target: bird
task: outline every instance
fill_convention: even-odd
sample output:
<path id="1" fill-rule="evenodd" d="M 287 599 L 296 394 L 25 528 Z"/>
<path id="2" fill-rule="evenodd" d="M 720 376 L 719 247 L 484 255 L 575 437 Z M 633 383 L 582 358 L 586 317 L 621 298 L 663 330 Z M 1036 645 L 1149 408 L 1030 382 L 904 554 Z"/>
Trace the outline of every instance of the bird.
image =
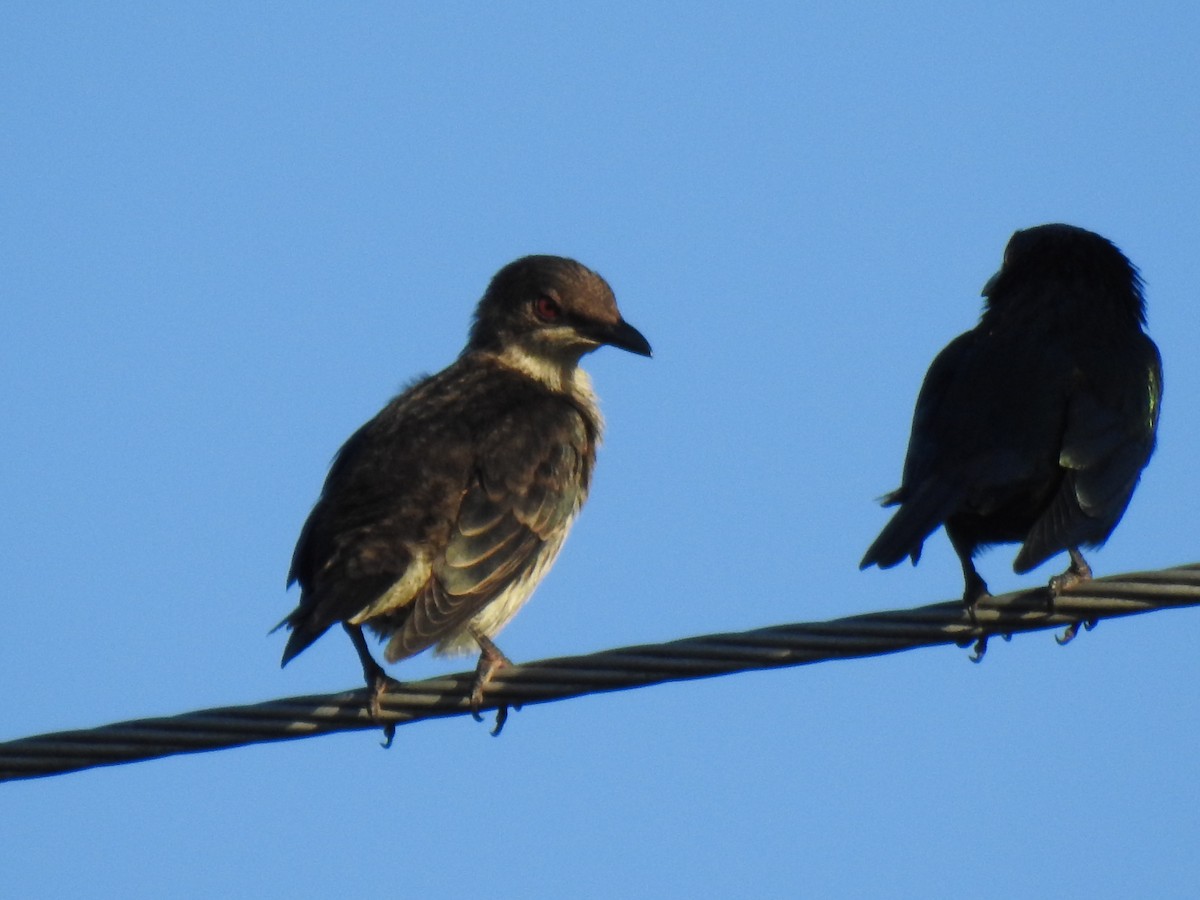
<path id="1" fill-rule="evenodd" d="M 1147 334 L 1143 281 L 1136 267 L 1112 242 L 1093 232 L 1068 224 L 1046 224 L 1014 232 L 1006 247 L 1001 268 L 983 287 L 984 308 L 977 326 L 954 339 L 933 359 L 918 396 L 900 487 L 882 498 L 883 505 L 900 507 L 864 555 L 860 567 L 891 568 L 907 557 L 917 564 L 926 538 L 942 525 L 963 568 L 963 602 L 974 621 L 976 603 L 990 594 L 972 559 L 981 548 L 1000 543 L 1021 543 L 1012 568 L 1022 575 L 1065 550 L 1071 559 L 1066 571 L 1049 580 L 1050 603 L 1063 589 L 1093 576 L 1080 548 L 1097 548 L 1107 540 L 1122 517 L 1155 446 L 1164 383 L 1159 349 Z"/>
<path id="2" fill-rule="evenodd" d="M 606 344 L 649 358 L 653 353 L 646 337 L 623 319 L 610 286 L 600 275 L 573 259 L 535 254 L 509 263 L 494 275 L 478 303 L 464 350 L 450 366 L 407 387 L 348 439 L 335 456 L 318 500 L 300 531 L 286 584 L 301 586 L 298 606 L 276 627 L 291 630 L 281 661 L 283 666 L 339 622 L 355 646 L 378 718 L 380 696 L 393 681 L 373 656 L 363 632 L 365 626 L 386 642 L 384 659 L 391 664 L 433 647 L 438 656 L 480 652 L 470 697 L 471 712 L 477 717 L 487 679 L 508 660 L 491 641 L 527 600 L 552 565 L 588 493 L 604 423 L 588 375 L 579 365 L 582 356 Z"/>

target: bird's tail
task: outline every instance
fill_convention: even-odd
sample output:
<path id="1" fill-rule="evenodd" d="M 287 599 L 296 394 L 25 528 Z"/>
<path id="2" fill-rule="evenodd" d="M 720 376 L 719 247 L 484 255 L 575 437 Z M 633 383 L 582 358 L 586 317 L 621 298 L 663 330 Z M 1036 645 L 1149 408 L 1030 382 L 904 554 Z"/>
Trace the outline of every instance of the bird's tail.
<path id="1" fill-rule="evenodd" d="M 890 568 L 898 564 L 906 557 L 910 557 L 914 564 L 919 560 L 925 539 L 945 521 L 959 501 L 959 491 L 951 485 L 937 480 L 929 480 L 912 493 L 898 491 L 884 498 L 884 506 L 900 502 L 900 507 L 869 548 L 860 563 L 860 570 L 876 564 L 879 568 Z"/>
<path id="2" fill-rule="evenodd" d="M 281 666 L 284 666 L 321 636 L 329 628 L 331 623 L 325 623 L 319 626 L 314 625 L 315 617 L 306 615 L 307 611 L 302 607 L 298 607 L 273 628 L 270 633 L 274 633 L 282 628 L 288 628 L 291 632 L 282 657 Z"/>

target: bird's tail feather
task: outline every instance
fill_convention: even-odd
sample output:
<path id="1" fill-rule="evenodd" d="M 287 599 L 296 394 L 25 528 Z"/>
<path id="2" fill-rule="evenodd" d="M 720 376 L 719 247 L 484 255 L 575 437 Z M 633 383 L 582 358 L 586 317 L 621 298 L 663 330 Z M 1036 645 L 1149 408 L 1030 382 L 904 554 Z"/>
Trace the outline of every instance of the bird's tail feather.
<path id="1" fill-rule="evenodd" d="M 326 622 L 318 627 L 314 627 L 315 616 L 301 617 L 299 608 L 272 629 L 271 634 L 283 627 L 291 628 L 291 634 L 285 647 L 280 666 L 284 666 L 321 636 L 329 628 L 332 623 Z"/>
<path id="2" fill-rule="evenodd" d="M 904 499 L 900 507 L 866 552 L 860 564 L 860 570 L 875 564 L 881 568 L 889 568 L 898 564 L 906 557 L 911 557 L 914 564 L 918 561 L 925 539 L 940 526 L 958 503 L 960 493 L 952 484 L 930 479 Z"/>

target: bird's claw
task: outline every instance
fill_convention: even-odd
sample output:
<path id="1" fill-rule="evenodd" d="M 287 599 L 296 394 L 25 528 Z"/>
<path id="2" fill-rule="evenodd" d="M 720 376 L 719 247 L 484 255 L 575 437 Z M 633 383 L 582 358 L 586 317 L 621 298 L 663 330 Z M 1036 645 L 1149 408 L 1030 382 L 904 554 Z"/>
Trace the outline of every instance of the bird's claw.
<path id="1" fill-rule="evenodd" d="M 482 706 L 485 686 L 497 670 L 513 664 L 489 638 L 479 632 L 473 634 L 481 650 L 469 699 L 469 704 L 472 717 L 478 722 L 482 722 L 483 718 L 480 712 Z M 497 706 L 495 724 L 491 732 L 492 736 L 499 736 L 508 717 L 510 707 L 506 704 Z"/>
<path id="2" fill-rule="evenodd" d="M 1049 584 L 1050 600 L 1049 607 L 1053 611 L 1055 598 L 1064 591 L 1076 585 L 1091 580 L 1093 576 L 1091 568 L 1077 548 L 1072 547 L 1068 549 L 1071 560 L 1068 570 L 1051 578 Z M 1096 626 L 1098 620 L 1092 618 L 1072 622 L 1061 635 L 1056 636 L 1055 640 L 1061 646 L 1068 644 L 1077 637 L 1081 624 L 1088 632 Z"/>
<path id="3" fill-rule="evenodd" d="M 976 640 L 972 651 L 968 658 L 973 662 L 977 664 L 981 662 L 986 654 L 988 643 L 988 635 L 984 634 Z"/>
<path id="4" fill-rule="evenodd" d="M 1080 625 L 1086 631 L 1092 631 L 1098 624 L 1098 619 L 1093 618 L 1074 622 L 1069 625 L 1062 634 L 1055 637 L 1056 642 L 1061 646 L 1065 646 L 1078 636 Z"/>
<path id="5" fill-rule="evenodd" d="M 483 717 L 480 711 L 482 706 L 484 687 L 484 681 L 477 671 L 469 698 L 469 705 L 472 718 L 478 722 L 483 722 Z"/>
<path id="6" fill-rule="evenodd" d="M 499 736 L 503 729 L 509 715 L 510 707 L 507 703 L 496 707 L 496 717 L 494 725 L 490 733 L 493 736 Z M 472 717 L 476 722 L 483 722 L 484 718 L 480 711 L 482 700 L 482 684 L 472 691 L 470 702 L 470 709 Z M 511 708 L 520 711 L 520 704 L 513 704 Z"/>
<path id="7" fill-rule="evenodd" d="M 984 582 L 975 574 L 974 579 L 968 578 L 967 588 L 964 594 L 963 601 L 971 629 L 978 630 L 980 626 L 977 611 L 978 604 L 982 601 L 991 597 Z M 973 641 L 973 649 L 969 656 L 973 663 L 980 663 L 986 653 L 988 642 L 988 634 L 984 633 Z M 959 642 L 959 646 L 964 648 L 972 643 L 970 639 Z"/>

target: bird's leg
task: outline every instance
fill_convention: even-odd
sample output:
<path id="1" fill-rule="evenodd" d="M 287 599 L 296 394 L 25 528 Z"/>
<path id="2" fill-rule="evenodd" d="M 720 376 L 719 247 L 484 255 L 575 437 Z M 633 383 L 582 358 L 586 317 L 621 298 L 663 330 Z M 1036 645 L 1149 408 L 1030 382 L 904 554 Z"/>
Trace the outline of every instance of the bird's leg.
<path id="1" fill-rule="evenodd" d="M 979 625 L 976 608 L 979 602 L 991 596 L 985 581 L 979 574 L 973 563 L 972 554 L 973 547 L 970 542 L 958 536 L 947 526 L 947 533 L 954 549 L 959 558 L 964 578 L 963 602 L 973 629 L 977 629 Z M 984 632 L 975 642 L 970 658 L 972 662 L 978 663 L 982 661 L 988 647 L 988 635 Z"/>
<path id="2" fill-rule="evenodd" d="M 977 607 L 980 602 L 992 596 L 986 583 L 978 573 L 972 562 L 968 559 L 963 565 L 964 577 L 964 588 L 963 599 L 964 605 L 970 617 L 973 626 L 978 626 Z"/>
<path id="3" fill-rule="evenodd" d="M 470 696 L 470 705 L 472 716 L 477 721 L 483 721 L 479 711 L 483 700 L 484 688 L 496 671 L 513 663 L 499 649 L 489 637 L 472 627 L 470 631 L 480 648 L 481 652 L 477 665 Z M 496 722 L 492 732 L 493 736 L 499 735 L 508 717 L 508 705 L 502 705 L 497 708 Z"/>
<path id="4" fill-rule="evenodd" d="M 394 679 L 390 678 L 382 667 L 375 660 L 371 654 L 362 630 L 360 626 L 344 623 L 343 628 L 349 636 L 359 657 L 367 687 L 373 692 L 372 713 L 377 716 L 379 712 L 379 699 L 389 686 L 400 684 Z"/>
<path id="5" fill-rule="evenodd" d="M 1077 547 L 1068 547 L 1071 562 L 1066 571 L 1051 578 L 1049 582 L 1049 608 L 1053 611 L 1055 598 L 1065 590 L 1092 579 L 1092 570 Z M 1096 619 L 1076 621 L 1069 625 L 1062 635 L 1056 636 L 1056 642 L 1060 645 L 1065 645 L 1070 642 L 1077 636 L 1080 625 L 1084 626 L 1085 630 L 1090 630 L 1095 627 Z"/>
<path id="6" fill-rule="evenodd" d="M 383 747 L 390 747 L 395 733 L 395 724 L 382 722 L 381 698 L 389 687 L 397 686 L 399 682 L 389 677 L 372 656 L 361 627 L 343 622 L 343 627 L 350 638 L 359 657 L 369 694 L 369 710 L 373 719 L 383 726 L 385 738 Z"/>

